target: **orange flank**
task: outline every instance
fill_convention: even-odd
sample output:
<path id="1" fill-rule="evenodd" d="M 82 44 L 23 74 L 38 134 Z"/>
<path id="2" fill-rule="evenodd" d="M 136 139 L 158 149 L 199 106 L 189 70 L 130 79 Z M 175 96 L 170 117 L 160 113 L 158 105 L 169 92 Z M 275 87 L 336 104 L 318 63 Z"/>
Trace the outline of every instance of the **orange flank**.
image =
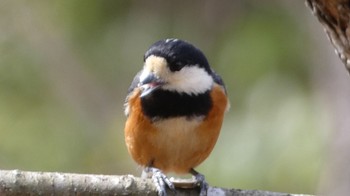
<path id="1" fill-rule="evenodd" d="M 150 166 L 160 169 L 165 173 L 170 172 L 174 172 L 180 174 L 184 174 L 189 172 L 191 168 L 195 168 L 209 156 L 216 142 L 219 135 L 225 111 L 228 107 L 228 101 L 225 93 L 222 87 L 215 83 L 211 92 L 212 108 L 206 117 L 191 118 L 181 117 L 169 118 L 153 122 L 147 117 L 143 115 L 139 89 L 135 89 L 132 95 L 129 96 L 128 103 L 130 110 L 128 118 L 125 127 L 125 139 L 128 150 L 134 160 L 140 165 L 145 167 Z"/>

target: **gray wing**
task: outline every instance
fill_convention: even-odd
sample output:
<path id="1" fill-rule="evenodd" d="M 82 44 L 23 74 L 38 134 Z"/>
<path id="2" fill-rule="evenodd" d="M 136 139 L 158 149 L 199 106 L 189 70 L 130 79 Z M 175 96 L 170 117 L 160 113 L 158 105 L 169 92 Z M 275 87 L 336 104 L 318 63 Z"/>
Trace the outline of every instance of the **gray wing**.
<path id="1" fill-rule="evenodd" d="M 128 96 L 138 85 L 140 80 L 139 78 L 142 72 L 142 70 L 138 72 L 135 76 L 129 88 L 128 89 Z"/>
<path id="2" fill-rule="evenodd" d="M 225 92 L 226 95 L 227 93 L 226 88 L 224 83 L 220 75 L 218 75 L 213 69 L 212 72 L 212 76 L 214 80 L 214 82 L 218 84 L 223 87 L 223 88 Z"/>

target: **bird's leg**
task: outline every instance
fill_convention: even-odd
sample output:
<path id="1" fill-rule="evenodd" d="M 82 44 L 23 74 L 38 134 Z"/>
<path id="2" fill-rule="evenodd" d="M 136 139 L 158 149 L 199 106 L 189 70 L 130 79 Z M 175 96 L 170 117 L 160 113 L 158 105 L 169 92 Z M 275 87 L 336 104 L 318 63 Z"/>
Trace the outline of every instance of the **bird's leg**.
<path id="1" fill-rule="evenodd" d="M 153 182 L 154 182 L 157 189 L 158 193 L 159 196 L 165 196 L 167 195 L 166 190 L 166 186 L 168 186 L 171 190 L 175 191 L 175 187 L 174 185 L 161 170 L 153 167 L 146 167 L 143 171 L 141 178 L 152 178 Z"/>
<path id="2" fill-rule="evenodd" d="M 207 194 L 208 184 L 205 180 L 205 176 L 201 174 L 192 168 L 190 171 L 191 175 L 192 174 L 199 185 L 200 187 L 200 196 L 206 196 Z"/>

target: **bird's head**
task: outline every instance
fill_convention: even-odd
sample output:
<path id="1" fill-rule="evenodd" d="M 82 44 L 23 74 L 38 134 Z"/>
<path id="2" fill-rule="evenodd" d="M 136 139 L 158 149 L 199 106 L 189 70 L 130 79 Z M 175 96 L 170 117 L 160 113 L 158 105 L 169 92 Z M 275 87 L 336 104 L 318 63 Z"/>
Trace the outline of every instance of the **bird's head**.
<path id="1" fill-rule="evenodd" d="M 152 45 L 144 55 L 144 66 L 139 79 L 139 86 L 142 90 L 141 97 L 147 96 L 155 90 L 159 89 L 171 91 L 175 91 L 179 93 L 183 93 L 196 95 L 208 91 L 212 87 L 213 83 L 212 71 L 206 58 L 202 52 L 192 45 L 184 41 L 176 39 L 167 39 L 156 42 Z"/>

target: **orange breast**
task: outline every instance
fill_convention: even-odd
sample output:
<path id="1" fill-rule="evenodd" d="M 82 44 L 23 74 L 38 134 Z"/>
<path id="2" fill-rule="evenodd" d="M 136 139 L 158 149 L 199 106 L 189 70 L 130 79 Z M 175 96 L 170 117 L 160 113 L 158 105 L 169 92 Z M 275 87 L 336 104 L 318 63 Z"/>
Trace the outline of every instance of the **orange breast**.
<path id="1" fill-rule="evenodd" d="M 224 114 L 228 104 L 228 101 L 224 92 L 220 86 L 215 84 L 211 94 L 213 102 L 213 108 L 205 118 L 194 118 L 189 120 L 184 117 L 172 118 L 152 123 L 146 116 L 142 115 L 141 101 L 139 97 L 141 91 L 137 90 L 129 98 L 128 103 L 130 108 L 130 112 L 125 127 L 125 139 L 128 150 L 134 160 L 142 166 L 152 166 L 160 169 L 164 172 L 188 173 L 190 169 L 195 167 L 207 158 L 212 150 L 217 140 L 222 124 Z"/>

